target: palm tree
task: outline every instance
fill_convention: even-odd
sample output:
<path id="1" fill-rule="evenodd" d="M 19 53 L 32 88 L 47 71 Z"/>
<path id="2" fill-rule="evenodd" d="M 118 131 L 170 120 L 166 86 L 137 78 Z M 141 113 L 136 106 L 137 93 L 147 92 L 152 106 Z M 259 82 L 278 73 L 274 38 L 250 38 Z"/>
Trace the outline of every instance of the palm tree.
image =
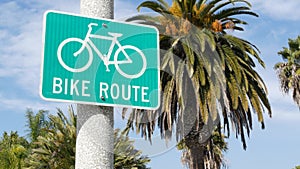
<path id="1" fill-rule="evenodd" d="M 44 110 L 40 110 L 38 113 L 34 114 L 34 112 L 30 109 L 29 108 L 26 112 L 26 117 L 27 121 L 26 123 L 26 127 L 28 127 L 27 133 L 28 132 L 27 136 L 31 141 L 32 142 L 36 141 L 38 136 L 46 134 L 46 131 L 42 130 L 42 128 L 47 128 L 48 124 L 47 115 L 48 112 Z"/>
<path id="2" fill-rule="evenodd" d="M 22 169 L 24 166 L 24 161 L 28 154 L 29 143 L 27 142 L 25 138 L 21 137 L 16 133 L 18 132 L 12 132 L 9 134 L 6 132 L 4 132 L 2 137 L 0 140 L 0 169 Z"/>
<path id="3" fill-rule="evenodd" d="M 129 118 L 128 124 L 131 128 L 135 123 L 136 129 L 151 141 L 151 135 L 155 128 L 156 118 L 162 137 L 170 139 L 176 125 L 176 140 L 184 140 L 190 155 L 189 168 L 205 168 L 204 158 L 206 145 L 210 142 L 213 129 L 215 125 L 221 126 L 219 119 L 222 115 L 225 128 L 229 134 L 229 121 L 231 121 L 231 126 L 236 129 L 236 136 L 240 135 L 244 147 L 246 150 L 245 130 L 249 136 L 252 125 L 252 114 L 256 113 L 263 129 L 264 123 L 263 113 L 265 108 L 271 114 L 271 109 L 267 97 L 267 89 L 262 79 L 255 70 L 255 63 L 253 59 L 257 60 L 260 65 L 264 67 L 264 63 L 259 56 L 259 51 L 256 46 L 245 40 L 226 33 L 233 30 L 244 31 L 241 26 L 248 23 L 237 17 L 241 15 L 259 16 L 251 10 L 251 4 L 245 0 L 173 0 L 171 6 L 163 0 L 145 1 L 139 5 L 138 9 L 143 7 L 148 8 L 159 14 L 159 16 L 143 15 L 133 17 L 127 20 L 155 26 L 160 30 L 161 65 L 161 75 L 162 105 L 159 110 L 154 111 L 142 110 L 133 110 Z M 125 114 L 128 109 L 124 109 Z"/>
<path id="4" fill-rule="evenodd" d="M 289 39 L 288 42 L 288 48 L 284 47 L 282 51 L 278 52 L 278 53 L 282 58 L 285 62 L 280 62 L 275 65 L 274 67 L 277 72 L 279 80 L 280 80 L 281 84 L 281 88 L 284 93 L 288 94 L 291 89 L 292 96 L 294 101 L 298 106 L 300 109 L 300 36 L 299 36 L 295 39 Z"/>
<path id="5" fill-rule="evenodd" d="M 48 134 L 42 134 L 37 137 L 36 141 L 32 143 L 34 145 L 31 153 L 27 161 L 27 165 L 28 169 L 32 168 L 67 169 L 75 168 L 75 156 L 76 134 L 76 117 L 72 108 L 69 108 L 69 118 L 66 117 L 61 110 L 58 110 L 57 115 L 48 115 L 47 127 L 40 129 Z"/>
<path id="6" fill-rule="evenodd" d="M 75 168 L 75 161 L 76 129 L 76 122 L 77 116 L 76 116 L 72 107 L 70 107 L 68 117 L 60 110 L 58 110 L 57 115 L 48 115 L 46 119 L 50 119 L 47 122 L 47 127 L 41 129 L 42 131 L 46 133 L 38 136 L 35 142 L 32 143 L 34 148 L 31 151 L 31 153 L 27 159 L 26 167 L 29 169 L 43 168 L 48 169 L 70 169 Z M 120 133 L 120 129 L 115 129 L 115 138 L 114 159 L 115 169 L 130 169 L 135 167 L 137 169 L 147 169 L 146 164 L 151 160 L 147 157 L 141 156 L 142 152 L 135 149 L 134 150 L 133 141 L 130 141 L 125 132 Z"/>

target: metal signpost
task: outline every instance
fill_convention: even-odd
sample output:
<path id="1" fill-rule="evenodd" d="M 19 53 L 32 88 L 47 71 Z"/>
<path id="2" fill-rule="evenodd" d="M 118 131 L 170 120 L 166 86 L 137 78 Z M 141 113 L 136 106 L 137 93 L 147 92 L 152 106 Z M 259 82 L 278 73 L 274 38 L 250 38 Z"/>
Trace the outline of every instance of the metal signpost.
<path id="1" fill-rule="evenodd" d="M 77 104 L 77 130 L 76 153 L 76 160 L 75 169 L 88 169 L 92 168 L 107 169 L 114 169 L 114 139 L 112 136 L 114 132 L 114 118 L 113 107 L 108 107 L 92 105 L 82 104 Z M 80 13 L 88 16 L 97 17 L 113 18 L 114 14 L 114 0 L 80 0 Z"/>
<path id="2" fill-rule="evenodd" d="M 66 13 L 54 11 L 49 11 L 45 14 L 44 37 L 44 52 L 42 74 L 42 82 L 41 94 L 46 100 L 67 101 L 108 106 L 126 106 L 145 109 L 155 109 L 159 107 L 159 76 L 158 45 L 158 33 L 157 29 L 153 27 L 122 22 L 117 22 L 112 20 L 95 18 Z"/>

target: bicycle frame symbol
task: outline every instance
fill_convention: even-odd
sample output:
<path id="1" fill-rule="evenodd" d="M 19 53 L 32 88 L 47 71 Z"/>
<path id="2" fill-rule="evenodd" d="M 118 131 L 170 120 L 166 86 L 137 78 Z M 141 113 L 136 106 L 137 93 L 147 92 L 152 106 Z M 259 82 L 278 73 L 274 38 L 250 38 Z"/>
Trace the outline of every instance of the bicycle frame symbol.
<path id="1" fill-rule="evenodd" d="M 93 59 L 93 55 L 92 48 L 103 62 L 106 67 L 106 72 L 110 72 L 109 65 L 113 64 L 118 72 L 123 76 L 131 79 L 140 77 L 145 72 L 146 68 L 146 59 L 144 53 L 138 48 L 134 46 L 130 45 L 126 45 L 122 46 L 119 41 L 118 38 L 124 34 L 109 32 L 107 34 L 111 36 L 104 36 L 91 33 L 94 26 L 98 26 L 98 23 L 90 23 L 88 26 L 88 30 L 84 40 L 74 37 L 68 38 L 62 41 L 59 46 L 57 50 L 57 55 L 59 63 L 67 70 L 71 72 L 82 72 L 86 70 L 91 66 Z M 73 43 L 76 42 L 81 44 L 79 51 L 74 51 L 73 57 L 78 57 L 86 48 L 88 52 L 88 59 L 87 63 L 83 66 L 78 68 L 74 68 L 67 65 L 63 59 L 62 55 L 62 51 L 64 46 L 69 43 Z M 142 66 L 137 73 L 129 73 L 121 69 L 119 65 L 126 64 L 131 64 L 132 68 L 137 67 L 134 65 L 132 60 L 126 51 L 127 50 L 133 50 L 135 54 L 141 57 L 142 62 Z M 111 43 L 107 54 L 103 54 L 95 45 L 90 38 L 100 39 L 107 40 L 111 41 Z M 112 61 L 110 60 L 115 44 L 118 47 L 114 55 L 114 60 Z M 119 54 L 122 53 L 125 57 L 125 59 L 119 60 Z"/>

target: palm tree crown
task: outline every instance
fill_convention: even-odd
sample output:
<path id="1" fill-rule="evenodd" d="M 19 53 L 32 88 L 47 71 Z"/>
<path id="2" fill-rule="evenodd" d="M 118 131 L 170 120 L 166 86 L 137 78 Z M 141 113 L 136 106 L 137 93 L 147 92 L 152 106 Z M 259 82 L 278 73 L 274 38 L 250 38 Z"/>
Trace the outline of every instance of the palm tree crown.
<path id="1" fill-rule="evenodd" d="M 197 120 L 207 123 L 209 116 L 217 118 L 217 111 L 223 114 L 225 124 L 227 126 L 230 118 L 233 126 L 237 128 L 237 134 L 241 134 L 244 143 L 244 136 L 243 127 L 247 129 L 248 133 L 252 126 L 252 119 L 251 112 L 257 113 L 259 121 L 264 128 L 263 111 L 266 108 L 271 116 L 271 109 L 267 97 L 267 89 L 262 79 L 254 69 L 256 65 L 253 59 L 256 59 L 260 65 L 264 67 L 264 62 L 260 59 L 258 49 L 254 45 L 247 41 L 226 33 L 226 30 L 235 30 L 244 31 L 240 26 L 248 23 L 236 17 L 242 14 L 254 16 L 259 16 L 250 11 L 251 4 L 244 0 L 197 0 L 173 0 L 171 6 L 163 0 L 156 1 L 145 1 L 138 6 L 138 10 L 143 7 L 149 8 L 160 14 L 159 16 L 139 15 L 128 19 L 128 21 L 137 21 L 141 23 L 153 25 L 159 28 L 160 32 L 161 64 L 161 88 L 163 92 L 163 103 L 160 111 L 151 112 L 152 116 L 148 115 L 144 118 L 159 116 L 159 127 L 163 128 L 162 131 L 163 136 L 167 130 L 172 130 L 171 126 L 176 123 L 179 130 L 182 113 L 185 109 L 188 103 L 184 101 L 184 84 L 183 76 L 186 72 L 189 78 L 196 96 L 195 97 L 198 113 L 195 117 Z M 153 120 L 149 119 L 150 125 L 143 127 L 142 123 L 137 126 L 144 132 L 145 136 L 151 136 L 152 130 L 154 129 Z M 145 111 L 135 110 L 134 112 L 139 111 L 145 114 Z M 219 104 L 221 109 L 216 110 Z M 227 7 L 232 4 L 234 7 Z M 134 113 L 131 117 L 136 117 Z M 147 134 L 147 128 L 150 134 Z M 252 107 L 253 111 L 249 108 Z"/>
<path id="2" fill-rule="evenodd" d="M 277 71 L 278 77 L 281 83 L 281 89 L 282 89 L 284 93 L 289 93 L 290 90 L 292 90 L 292 95 L 293 99 L 298 106 L 300 107 L 300 36 L 299 36 L 295 39 L 289 39 L 288 46 L 289 44 L 289 48 L 284 47 L 282 51 L 278 52 L 279 55 L 283 58 L 284 62 L 280 62 L 276 64 L 274 68 Z"/>

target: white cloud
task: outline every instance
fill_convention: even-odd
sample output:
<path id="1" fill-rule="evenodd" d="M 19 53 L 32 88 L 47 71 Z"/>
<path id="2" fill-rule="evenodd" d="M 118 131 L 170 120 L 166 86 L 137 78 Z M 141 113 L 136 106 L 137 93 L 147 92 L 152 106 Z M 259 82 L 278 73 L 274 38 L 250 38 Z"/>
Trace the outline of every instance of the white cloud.
<path id="1" fill-rule="evenodd" d="M 0 94 L 0 103 L 2 110 L 6 110 L 24 113 L 24 111 L 28 108 L 32 109 L 35 111 L 43 109 L 43 110 L 47 110 L 51 111 L 51 112 L 56 110 L 56 108 L 66 108 L 68 104 L 64 103 L 52 102 L 51 103 L 47 102 L 33 101 L 34 100 L 25 99 L 22 97 L 16 98 L 12 98 L 8 96 L 6 96 L 1 93 Z M 69 103 L 68 105 L 70 105 Z"/>
<path id="2" fill-rule="evenodd" d="M 69 11 L 75 13 L 79 11 L 79 0 L 73 1 L 61 0 L 49 1 L 51 0 L 39 1 L 11 1 L 0 3 L 0 41 L 2 42 L 0 48 L 0 77 L 14 77 L 21 88 L 28 90 L 33 93 L 37 93 L 39 84 L 40 69 L 42 41 L 42 35 L 43 13 L 49 9 Z"/>
<path id="3" fill-rule="evenodd" d="M 1 9 L 0 18 L 1 18 L 0 23 L 1 26 L 19 26 L 23 21 L 20 17 L 22 13 L 26 16 L 27 14 L 27 12 L 21 9 L 21 7 L 17 4 L 18 3 L 14 1 L 10 1 L 3 4 L 1 4 L 0 9 Z"/>
<path id="4" fill-rule="evenodd" d="M 252 0 L 248 1 L 251 2 L 254 10 L 259 10 L 260 12 L 258 13 L 263 13 L 267 15 L 271 18 L 283 20 L 300 20 L 300 1 L 298 0 L 287 0 L 283 1 L 277 0 Z"/>
<path id="5" fill-rule="evenodd" d="M 137 13 L 137 8 L 136 10 L 137 4 L 133 4 L 125 1 L 120 0 L 116 0 L 115 3 L 115 9 L 114 7 L 115 13 L 115 18 L 118 20 L 123 20 Z"/>
<path id="6" fill-rule="evenodd" d="M 299 109 L 296 105 L 296 104 L 292 102 L 290 98 L 286 97 L 282 97 L 281 99 L 274 100 L 273 99 L 271 104 L 272 108 L 272 119 L 283 122 L 296 121 L 300 121 L 300 114 Z"/>

